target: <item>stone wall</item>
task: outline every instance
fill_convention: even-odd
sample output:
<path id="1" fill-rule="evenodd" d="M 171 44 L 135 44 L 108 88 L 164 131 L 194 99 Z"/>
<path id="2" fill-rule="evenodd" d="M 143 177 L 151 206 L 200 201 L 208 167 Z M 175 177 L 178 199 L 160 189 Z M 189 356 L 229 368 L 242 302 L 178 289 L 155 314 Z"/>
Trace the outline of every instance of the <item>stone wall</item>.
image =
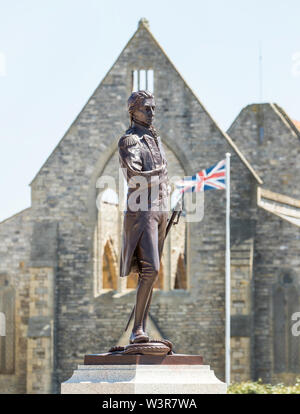
<path id="1" fill-rule="evenodd" d="M 252 378 L 252 364 L 253 352 L 252 347 L 253 343 L 252 338 L 253 320 L 252 316 L 253 308 L 253 300 L 252 296 L 253 282 L 253 251 L 254 239 L 250 238 L 232 245 L 231 249 L 231 271 L 232 275 L 231 282 L 231 381 L 236 382 L 247 381 Z M 234 235 L 234 224 L 231 227 Z"/>
<path id="2" fill-rule="evenodd" d="M 30 207 L 0 223 L 0 295 L 4 302 L 7 289 L 14 293 L 8 298 L 9 304 L 14 310 L 12 319 L 7 319 L 6 331 L 10 334 L 1 338 L 2 345 L 6 342 L 6 352 L 9 352 L 11 360 L 9 372 L 5 370 L 0 370 L 0 393 L 26 393 L 27 351 L 27 334 L 30 298 L 29 293 L 29 285 L 30 275 L 29 271 L 30 245 L 30 240 L 32 229 L 32 223 L 30 213 Z M 2 292 L 4 296 L 1 296 L 1 290 Z"/>
<path id="3" fill-rule="evenodd" d="M 283 279 L 285 274 L 288 283 L 292 283 L 294 292 L 299 291 L 300 270 L 299 253 L 300 228 L 259 208 L 253 217 L 256 221 L 254 237 L 253 284 L 253 323 L 254 330 L 251 337 L 253 344 L 253 356 L 252 379 L 262 378 L 266 382 L 296 377 L 296 373 L 300 373 L 299 359 L 300 337 L 292 337 L 290 329 L 290 311 L 286 310 L 279 333 L 275 334 L 274 328 L 275 288 L 279 284 L 284 290 L 286 285 Z M 270 104 L 253 104 L 244 108 L 233 123 L 228 132 L 264 180 L 263 188 L 299 199 L 300 195 L 299 179 L 300 173 L 300 155 L 299 134 L 292 128 L 276 105 Z M 289 300 L 295 311 L 300 309 L 299 295 Z M 294 357 L 292 368 L 288 366 L 287 360 Z M 281 367 L 279 372 L 277 366 Z"/>
<path id="4" fill-rule="evenodd" d="M 55 274 L 52 268 L 32 268 L 30 270 L 30 287 L 29 291 L 30 303 L 29 319 L 27 353 L 27 393 L 32 394 L 50 393 L 52 392 L 53 370 L 53 357 L 54 348 L 53 339 L 54 317 L 54 282 Z"/>
<path id="5" fill-rule="evenodd" d="M 299 291 L 300 275 L 299 243 L 300 237 L 300 228 L 293 225 L 267 212 L 260 210 L 259 215 L 260 220 L 256 232 L 254 276 L 255 278 L 255 301 L 254 305 L 255 313 L 255 328 L 254 332 L 255 338 L 255 378 L 261 378 L 265 381 L 274 381 L 278 374 L 275 368 L 276 360 L 275 362 L 274 347 L 276 343 L 282 344 L 281 340 L 284 335 L 285 326 L 290 326 L 291 320 L 291 314 L 286 315 L 283 321 L 282 332 L 277 335 L 274 334 L 274 322 L 273 315 L 275 303 L 274 288 L 279 284 L 284 286 L 287 283 L 292 283 L 295 291 Z M 290 373 L 300 373 L 299 356 L 300 341 L 298 336 L 293 338 L 290 328 L 288 333 L 290 340 L 296 341 L 296 346 L 298 350 L 298 355 Z M 292 304 L 295 312 L 300 310 L 299 292 L 297 298 L 293 299 Z M 284 275 L 291 275 L 285 280 Z M 286 364 L 283 365 L 289 371 Z"/>

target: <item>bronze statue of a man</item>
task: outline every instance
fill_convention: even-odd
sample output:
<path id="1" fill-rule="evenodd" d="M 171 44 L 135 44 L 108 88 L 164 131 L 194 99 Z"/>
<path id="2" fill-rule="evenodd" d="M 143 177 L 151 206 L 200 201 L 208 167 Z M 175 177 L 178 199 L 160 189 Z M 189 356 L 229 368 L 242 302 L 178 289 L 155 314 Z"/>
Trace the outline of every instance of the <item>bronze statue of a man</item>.
<path id="1" fill-rule="evenodd" d="M 154 97 L 149 91 L 140 91 L 132 93 L 128 100 L 128 109 L 130 117 L 131 126 L 119 140 L 119 162 L 128 184 L 127 205 L 124 217 L 123 237 L 120 268 L 120 277 L 128 276 L 133 270 L 139 274 L 135 308 L 133 329 L 130 338 L 130 343 L 148 342 L 149 338 L 145 331 L 147 317 L 152 296 L 153 287 L 158 275 L 168 219 L 168 202 L 169 190 L 167 170 L 167 162 L 160 138 L 152 125 L 155 112 L 155 104 Z"/>

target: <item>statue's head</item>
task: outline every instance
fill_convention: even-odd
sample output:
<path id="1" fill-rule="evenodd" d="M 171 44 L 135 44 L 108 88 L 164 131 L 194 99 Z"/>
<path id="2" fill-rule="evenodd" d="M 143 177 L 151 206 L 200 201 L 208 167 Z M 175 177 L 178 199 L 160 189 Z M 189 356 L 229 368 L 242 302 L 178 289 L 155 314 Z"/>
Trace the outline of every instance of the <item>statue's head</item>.
<path id="1" fill-rule="evenodd" d="M 130 115 L 131 121 L 136 120 L 150 127 L 153 121 L 155 113 L 155 102 L 153 94 L 147 91 L 141 90 L 142 91 L 133 92 L 128 100 L 128 110 Z"/>

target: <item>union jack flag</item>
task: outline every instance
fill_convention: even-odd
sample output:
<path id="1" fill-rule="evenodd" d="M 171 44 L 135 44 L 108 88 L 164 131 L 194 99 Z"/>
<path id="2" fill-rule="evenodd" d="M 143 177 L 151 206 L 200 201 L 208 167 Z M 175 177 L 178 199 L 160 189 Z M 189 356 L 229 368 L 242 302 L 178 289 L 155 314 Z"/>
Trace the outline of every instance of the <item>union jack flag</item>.
<path id="1" fill-rule="evenodd" d="M 225 189 L 225 172 L 226 160 L 222 160 L 213 166 L 209 168 L 202 170 L 196 174 L 190 177 L 187 177 L 180 181 L 176 182 L 176 187 L 179 189 L 180 193 L 204 191 L 209 190 L 216 189 L 220 190 Z"/>

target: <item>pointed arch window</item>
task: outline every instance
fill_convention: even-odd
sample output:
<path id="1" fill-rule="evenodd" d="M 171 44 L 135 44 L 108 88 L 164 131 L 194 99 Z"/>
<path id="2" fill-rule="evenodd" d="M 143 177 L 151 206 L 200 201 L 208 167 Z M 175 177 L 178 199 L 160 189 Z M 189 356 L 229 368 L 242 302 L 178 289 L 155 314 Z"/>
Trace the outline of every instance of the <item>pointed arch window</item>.
<path id="1" fill-rule="evenodd" d="M 94 234 L 94 292 L 95 296 L 99 295 L 101 292 L 109 290 L 117 290 L 118 281 L 119 265 L 118 255 L 119 249 L 119 201 L 117 193 L 112 188 L 107 188 L 101 196 L 101 199 L 98 206 L 98 217 Z"/>
<path id="2" fill-rule="evenodd" d="M 8 285 L 8 281 L 6 279 L 4 284 L 2 283 L 0 277 L 0 308 L 1 320 L 2 324 L 5 323 L 5 335 L 0 335 L 0 374 L 13 374 L 15 370 L 15 293 L 14 288 Z"/>
<path id="3" fill-rule="evenodd" d="M 118 275 L 117 256 L 114 250 L 112 239 L 108 239 L 104 247 L 102 267 L 103 289 L 108 289 L 117 290 L 117 279 Z"/>
<path id="4" fill-rule="evenodd" d="M 177 264 L 177 268 L 175 278 L 174 289 L 187 289 L 187 279 L 186 270 L 185 255 L 182 253 L 180 253 L 178 257 Z"/>

